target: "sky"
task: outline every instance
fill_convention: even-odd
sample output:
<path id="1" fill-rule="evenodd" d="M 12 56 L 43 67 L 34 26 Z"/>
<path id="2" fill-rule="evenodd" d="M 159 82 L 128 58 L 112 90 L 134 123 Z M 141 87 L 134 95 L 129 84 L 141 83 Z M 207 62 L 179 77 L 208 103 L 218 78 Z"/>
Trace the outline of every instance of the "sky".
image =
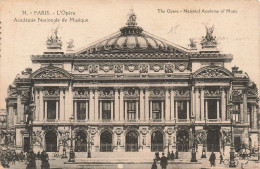
<path id="1" fill-rule="evenodd" d="M 125 1 L 121 0 L 99 0 L 95 1 L 87 0 L 76 0 L 72 1 L 58 0 L 2 0 L 0 4 L 1 34 L 0 80 L 0 109 L 5 108 L 5 99 L 8 85 L 12 83 L 16 75 L 31 65 L 30 55 L 42 54 L 46 49 L 45 43 L 52 30 L 58 27 L 58 36 L 63 40 L 63 50 L 66 51 L 67 42 L 72 38 L 76 49 L 82 48 L 93 42 L 118 31 L 121 27 L 125 26 L 129 12 L 132 8 L 137 16 L 137 23 L 146 31 L 181 46 L 188 47 L 190 37 L 194 38 L 199 44 L 202 38 L 206 33 L 205 25 L 210 26 L 214 25 L 214 33 L 218 42 L 218 48 L 222 53 L 233 54 L 234 59 L 231 64 L 237 66 L 249 75 L 252 80 L 259 86 L 259 24 L 260 20 L 259 15 L 259 2 L 256 0 L 231 0 L 227 1 L 221 0 L 213 0 L 209 1 L 203 0 L 192 0 L 180 1 L 182 0 L 162 1 L 146 0 L 142 1 L 132 0 Z M 47 19 L 53 19 L 57 18 L 61 21 L 56 23 L 50 22 L 38 22 L 38 18 Z M 15 22 L 15 19 L 35 19 L 37 22 Z M 70 22 L 70 18 L 81 19 L 88 22 Z M 200 13 L 186 13 L 185 10 L 200 10 Z M 158 9 L 162 9 L 166 13 L 160 13 Z M 203 13 L 202 10 L 207 11 L 211 13 Z M 67 22 L 62 22 L 63 19 L 67 19 Z M 173 12 L 168 14 L 167 10 Z M 66 13 L 68 15 L 61 15 Z"/>

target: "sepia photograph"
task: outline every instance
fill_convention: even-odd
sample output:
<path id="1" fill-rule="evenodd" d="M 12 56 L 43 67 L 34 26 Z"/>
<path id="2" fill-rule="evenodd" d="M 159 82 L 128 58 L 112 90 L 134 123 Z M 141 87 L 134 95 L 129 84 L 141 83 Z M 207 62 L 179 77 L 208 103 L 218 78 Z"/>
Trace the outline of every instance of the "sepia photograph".
<path id="1" fill-rule="evenodd" d="M 96 0 L 1 0 L 0 5 L 0 168 L 23 169 L 200 169 L 221 168 L 260 169 L 259 134 L 260 117 L 258 88 L 260 84 L 260 4 L 258 0 L 143 0 Z"/>

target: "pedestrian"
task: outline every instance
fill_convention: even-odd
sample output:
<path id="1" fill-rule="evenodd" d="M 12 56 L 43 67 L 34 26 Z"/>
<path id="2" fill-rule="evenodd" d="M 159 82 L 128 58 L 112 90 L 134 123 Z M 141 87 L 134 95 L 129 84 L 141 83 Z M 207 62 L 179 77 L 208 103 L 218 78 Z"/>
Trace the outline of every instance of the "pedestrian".
<path id="1" fill-rule="evenodd" d="M 16 157 L 16 152 L 14 150 L 12 153 L 12 165 L 15 165 Z"/>
<path id="2" fill-rule="evenodd" d="M 170 156 L 170 152 L 169 150 L 167 156 L 168 160 L 171 160 Z"/>
<path id="3" fill-rule="evenodd" d="M 162 169 L 166 169 L 168 162 L 167 158 L 165 156 L 163 152 L 162 155 L 160 164 L 162 167 Z"/>
<path id="4" fill-rule="evenodd" d="M 41 156 L 40 151 L 38 151 L 37 155 L 37 159 L 40 160 Z"/>
<path id="5" fill-rule="evenodd" d="M 42 162 L 41 169 L 50 169 L 50 165 L 48 160 L 49 160 L 48 154 L 47 154 L 45 150 L 43 150 L 41 154 L 41 160 Z"/>
<path id="6" fill-rule="evenodd" d="M 216 157 L 214 153 L 215 152 L 212 152 L 209 159 L 211 165 L 211 167 L 216 165 L 215 164 Z"/>
<path id="7" fill-rule="evenodd" d="M 156 152 L 155 155 L 156 160 L 159 161 L 160 159 L 159 152 Z"/>
<path id="8" fill-rule="evenodd" d="M 153 162 L 151 169 L 157 169 L 157 166 L 156 161 L 158 160 L 154 159 Z"/>
<path id="9" fill-rule="evenodd" d="M 220 153 L 220 163 L 221 165 L 223 161 L 224 163 L 223 159 L 223 156 L 221 152 Z"/>
<path id="10" fill-rule="evenodd" d="M 172 150 L 170 157 L 172 161 L 173 159 L 174 161 L 174 154 Z"/>
<path id="11" fill-rule="evenodd" d="M 28 153 L 27 154 L 27 165 L 26 169 L 36 169 L 36 157 L 34 151 L 33 153 L 33 149 L 30 149 Z"/>

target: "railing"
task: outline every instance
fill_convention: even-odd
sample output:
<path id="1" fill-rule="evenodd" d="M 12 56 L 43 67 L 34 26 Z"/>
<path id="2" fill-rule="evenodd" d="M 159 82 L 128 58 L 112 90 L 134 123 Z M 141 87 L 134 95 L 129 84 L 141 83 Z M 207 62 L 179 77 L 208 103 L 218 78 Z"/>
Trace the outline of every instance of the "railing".
<path id="1" fill-rule="evenodd" d="M 138 122 L 138 120 L 134 119 L 127 119 L 126 122 Z"/>
<path id="2" fill-rule="evenodd" d="M 160 119 L 151 119 L 151 122 L 162 122 L 164 120 Z"/>
<path id="3" fill-rule="evenodd" d="M 152 143 L 151 146 L 151 151 L 154 152 L 162 152 L 163 150 L 163 144 L 156 143 Z"/>
<path id="4" fill-rule="evenodd" d="M 126 151 L 135 152 L 139 151 L 138 150 L 138 145 L 136 142 L 135 144 L 131 143 L 126 143 Z"/>
<path id="5" fill-rule="evenodd" d="M 190 147 L 189 144 L 190 143 L 177 143 L 176 146 L 178 151 L 183 152 L 188 152 Z"/>
<path id="6" fill-rule="evenodd" d="M 108 143 L 101 143 L 100 147 L 100 151 L 103 152 L 110 152 L 114 149 L 112 149 L 112 144 Z"/>

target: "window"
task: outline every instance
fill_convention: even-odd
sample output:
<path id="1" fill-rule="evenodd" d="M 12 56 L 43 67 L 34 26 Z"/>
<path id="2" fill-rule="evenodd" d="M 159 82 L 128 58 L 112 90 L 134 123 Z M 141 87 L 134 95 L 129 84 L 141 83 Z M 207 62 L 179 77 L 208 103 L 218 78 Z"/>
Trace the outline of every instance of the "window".
<path id="1" fill-rule="evenodd" d="M 187 119 L 187 101 L 177 101 L 178 111 L 178 119 Z"/>
<path id="2" fill-rule="evenodd" d="M 106 101 L 102 102 L 102 119 L 111 119 L 111 102 L 109 101 Z"/>
<path id="3" fill-rule="evenodd" d="M 161 119 L 161 102 L 157 101 L 153 101 L 152 104 L 152 119 Z"/>
<path id="4" fill-rule="evenodd" d="M 48 100 L 47 103 L 47 119 L 56 119 L 56 100 Z"/>
<path id="5" fill-rule="evenodd" d="M 127 102 L 127 119 L 130 120 L 135 120 L 136 118 L 136 102 L 134 101 L 131 101 Z"/>
<path id="6" fill-rule="evenodd" d="M 217 119 L 217 100 L 215 99 L 209 99 L 208 101 L 207 99 L 208 105 L 208 119 Z"/>
<path id="7" fill-rule="evenodd" d="M 85 120 L 86 118 L 86 101 L 78 101 L 77 104 L 77 119 L 80 120 Z"/>
<path id="8" fill-rule="evenodd" d="M 240 104 L 239 103 L 235 103 L 233 109 L 234 107 L 233 114 L 233 121 L 235 122 L 239 122 L 240 120 Z"/>

